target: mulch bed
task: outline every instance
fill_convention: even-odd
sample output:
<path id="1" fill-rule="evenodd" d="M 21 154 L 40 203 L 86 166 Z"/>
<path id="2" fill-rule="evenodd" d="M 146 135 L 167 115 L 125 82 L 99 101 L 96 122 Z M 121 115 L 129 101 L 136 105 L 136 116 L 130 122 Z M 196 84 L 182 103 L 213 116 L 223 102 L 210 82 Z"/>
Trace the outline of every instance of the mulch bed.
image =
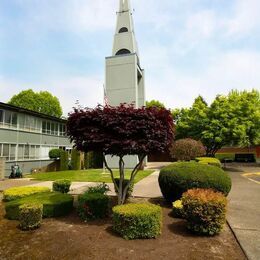
<path id="1" fill-rule="evenodd" d="M 246 258 L 227 225 L 219 236 L 213 237 L 200 237 L 189 233 L 185 227 L 185 221 L 171 218 L 171 209 L 164 205 L 161 200 L 153 200 L 152 202 L 160 204 L 163 208 L 163 226 L 162 235 L 156 239 L 126 241 L 113 232 L 111 219 L 102 220 L 85 223 L 80 220 L 75 212 L 66 217 L 54 219 L 44 219 L 41 228 L 35 231 L 23 232 L 17 228 L 18 221 L 10 221 L 4 218 L 4 208 L 2 203 L 0 203 L 0 259 L 31 259 L 76 259 L 115 259 L 119 260 L 124 259 L 188 259 L 190 260 L 213 259 L 241 260 Z"/>

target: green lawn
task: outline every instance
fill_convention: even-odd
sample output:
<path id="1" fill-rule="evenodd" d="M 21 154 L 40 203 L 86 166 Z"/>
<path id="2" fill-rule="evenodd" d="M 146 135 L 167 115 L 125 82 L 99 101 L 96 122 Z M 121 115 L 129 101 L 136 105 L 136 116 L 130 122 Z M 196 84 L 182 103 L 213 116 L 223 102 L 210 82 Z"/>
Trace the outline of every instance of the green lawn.
<path id="1" fill-rule="evenodd" d="M 36 180 L 45 181 L 54 181 L 60 179 L 66 179 L 70 180 L 74 182 L 103 182 L 110 183 L 112 182 L 111 177 L 107 169 L 105 174 L 103 173 L 103 169 L 88 169 L 90 170 L 72 171 L 74 170 L 68 171 L 51 172 L 45 173 L 40 173 L 28 175 L 24 176 L 27 178 L 32 178 Z M 139 171 L 135 179 L 135 183 L 139 182 L 142 179 L 148 176 L 153 172 L 155 171 L 152 170 L 142 170 L 144 171 Z M 130 179 L 130 175 L 131 171 L 130 170 L 126 170 L 126 178 Z M 117 169 L 115 172 L 115 177 L 119 176 L 119 173 Z"/>

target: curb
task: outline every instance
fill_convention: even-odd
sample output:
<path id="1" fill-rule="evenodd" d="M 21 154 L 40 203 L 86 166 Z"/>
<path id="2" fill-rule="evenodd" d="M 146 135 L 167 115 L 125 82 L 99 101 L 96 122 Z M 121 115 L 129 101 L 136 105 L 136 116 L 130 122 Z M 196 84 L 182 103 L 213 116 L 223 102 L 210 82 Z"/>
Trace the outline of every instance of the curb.
<path id="1" fill-rule="evenodd" d="M 240 242 L 240 241 L 237 236 L 235 232 L 230 224 L 228 220 L 226 220 L 226 222 L 231 231 L 235 238 L 235 239 L 243 252 L 247 260 L 251 260 L 250 259 L 246 251 Z"/>

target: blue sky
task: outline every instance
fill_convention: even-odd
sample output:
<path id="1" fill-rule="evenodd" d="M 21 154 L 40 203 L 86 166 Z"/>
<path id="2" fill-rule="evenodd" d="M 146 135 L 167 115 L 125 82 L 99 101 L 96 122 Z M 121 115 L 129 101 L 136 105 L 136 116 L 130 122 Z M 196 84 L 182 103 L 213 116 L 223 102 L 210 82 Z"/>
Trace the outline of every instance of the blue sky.
<path id="1" fill-rule="evenodd" d="M 148 100 L 155 99 L 162 101 L 170 108 L 190 106 L 196 96 L 201 95 L 210 103 L 217 94 L 226 94 L 233 88 L 241 90 L 245 89 L 260 88 L 260 0 L 131 0 L 132 6 L 135 10 L 134 15 L 135 31 L 139 47 L 141 64 L 146 71 L 146 92 Z M 44 90 L 50 91 L 60 99 L 65 114 L 70 111 L 77 99 L 84 106 L 94 107 L 98 103 L 102 103 L 103 92 L 105 56 L 111 56 L 113 36 L 115 31 L 116 15 L 119 0 L 0 0 L 0 101 L 7 102 L 12 95 L 24 89 L 31 88 L 37 91 Z"/>

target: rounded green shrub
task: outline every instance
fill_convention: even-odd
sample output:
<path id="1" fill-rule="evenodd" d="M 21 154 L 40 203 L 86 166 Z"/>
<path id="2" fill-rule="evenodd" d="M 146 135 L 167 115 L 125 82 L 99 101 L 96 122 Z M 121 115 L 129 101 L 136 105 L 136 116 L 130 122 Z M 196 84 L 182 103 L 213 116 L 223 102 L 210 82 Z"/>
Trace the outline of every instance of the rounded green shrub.
<path id="1" fill-rule="evenodd" d="M 221 169 L 221 168 L 205 164 L 194 162 L 178 162 L 163 168 L 160 172 L 158 181 L 162 193 L 164 197 L 167 201 L 172 202 L 181 198 L 182 194 L 186 191 L 193 188 L 211 188 L 217 191 L 219 191 L 226 195 L 230 192 L 231 186 L 231 179 L 229 175 Z"/>
<path id="2" fill-rule="evenodd" d="M 171 148 L 170 149 L 170 153 L 172 158 L 178 161 L 178 160 L 185 161 L 189 161 L 194 159 L 199 156 L 202 156 L 206 154 L 206 152 L 205 148 L 201 142 L 190 138 L 186 138 L 184 139 L 180 139 L 174 142 Z"/>
<path id="3" fill-rule="evenodd" d="M 69 213 L 70 213 L 73 208 L 73 198 L 72 196 L 68 194 L 64 194 L 56 192 L 50 192 L 48 193 L 40 193 L 32 195 L 5 203 L 5 207 L 6 215 L 7 218 L 13 220 L 18 220 L 19 218 L 19 206 L 30 203 L 39 203 L 43 205 L 43 217 L 56 217 L 63 216 Z"/>
<path id="4" fill-rule="evenodd" d="M 106 195 L 99 192 L 97 193 L 90 193 L 86 192 L 85 194 L 79 196 L 78 201 L 78 206 L 77 211 L 80 218 L 85 221 L 90 220 L 103 218 L 107 216 L 109 207 L 109 197 Z"/>
<path id="5" fill-rule="evenodd" d="M 31 195 L 35 194 L 40 193 L 50 192 L 50 189 L 46 187 L 15 187 L 7 189 L 3 193 L 3 200 L 6 201 L 10 201 L 18 199 Z"/>
<path id="6" fill-rule="evenodd" d="M 63 180 L 58 180 L 53 182 L 53 191 L 55 191 L 63 193 L 68 193 L 70 191 L 71 181 L 69 180 L 65 180 L 65 179 Z"/>
<path id="7" fill-rule="evenodd" d="M 182 200 L 185 217 L 187 221 L 187 228 L 191 231 L 195 233 L 204 235 L 208 235 L 212 236 L 220 233 L 225 223 L 226 219 L 226 210 L 227 200 L 225 196 L 220 192 L 216 192 L 210 189 L 191 189 L 183 194 Z"/>
<path id="8" fill-rule="evenodd" d="M 27 204 L 24 204 L 19 206 L 19 219 L 20 223 L 19 227 L 23 230 L 30 230 L 35 229 L 40 227 L 42 219 L 43 211 L 43 205 L 38 203 L 31 203 Z"/>
<path id="9" fill-rule="evenodd" d="M 210 157 L 197 157 L 195 160 L 198 162 L 202 164 L 206 164 L 219 167 L 221 168 L 221 163 L 219 159 Z"/>
<path id="10" fill-rule="evenodd" d="M 162 212 L 161 207 L 148 203 L 137 204 L 131 203 L 132 204 L 121 205 L 113 207 L 113 229 L 118 233 L 125 239 L 134 239 L 155 238 L 161 234 L 162 218 Z"/>
<path id="11" fill-rule="evenodd" d="M 49 152 L 49 158 L 51 159 L 55 159 L 56 160 L 60 158 L 61 154 L 61 149 L 51 149 Z"/>

